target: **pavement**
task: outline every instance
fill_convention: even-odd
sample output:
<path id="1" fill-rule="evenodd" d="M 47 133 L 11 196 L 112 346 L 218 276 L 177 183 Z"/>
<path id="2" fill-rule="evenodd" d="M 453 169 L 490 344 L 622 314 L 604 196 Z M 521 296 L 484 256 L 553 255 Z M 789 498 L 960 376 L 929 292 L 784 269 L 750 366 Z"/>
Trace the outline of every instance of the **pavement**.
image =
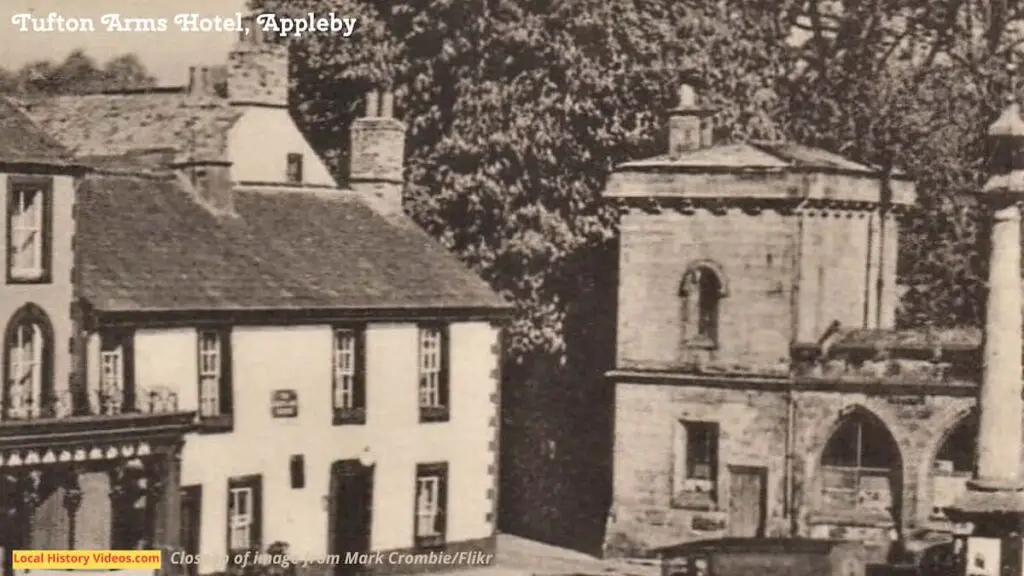
<path id="1" fill-rule="evenodd" d="M 564 576 L 568 575 L 583 576 L 660 576 L 660 569 L 655 565 L 619 560 L 606 560 L 575 551 L 507 534 L 499 534 L 497 538 L 497 547 L 495 561 L 491 566 L 476 568 L 465 568 L 442 573 L 445 576 Z"/>

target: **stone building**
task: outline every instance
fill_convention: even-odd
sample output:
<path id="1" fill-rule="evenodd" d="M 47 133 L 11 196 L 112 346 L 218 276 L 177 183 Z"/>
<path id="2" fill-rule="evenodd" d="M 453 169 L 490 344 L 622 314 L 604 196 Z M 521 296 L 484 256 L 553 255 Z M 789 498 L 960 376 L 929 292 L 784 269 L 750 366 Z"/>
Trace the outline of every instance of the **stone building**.
<path id="1" fill-rule="evenodd" d="M 0 108 L 0 129 L 24 125 L 40 135 L 36 160 L 0 164 L 0 182 L 10 200 L 0 231 L 8 238 L 8 254 L 30 259 L 32 277 L 0 283 L 0 325 L 7 327 L 0 418 L 0 480 L 13 477 L 17 492 L 0 485 L 0 508 L 32 521 L 14 524 L 0 518 L 0 546 L 69 549 L 168 547 L 196 555 L 189 572 L 218 573 L 235 554 L 283 541 L 303 560 L 358 552 L 424 549 L 488 550 L 495 534 L 501 324 L 510 312 L 506 302 L 402 213 L 405 125 L 393 116 L 392 95 L 370 93 L 365 116 L 353 121 L 349 185 L 341 188 L 293 121 L 288 106 L 288 50 L 256 35 L 242 36 L 224 67 L 193 68 L 188 87 L 28 99 Z M 0 162 L 9 148 L 27 157 L 31 141 L 12 129 L 0 135 Z M 39 496 L 27 504 L 11 499 L 22 492 Z M 65 493 L 75 495 L 73 510 L 60 506 Z M 402 569 L 381 563 L 374 570 Z"/>
<path id="2" fill-rule="evenodd" d="M 607 375 L 615 387 L 614 495 L 605 538 L 608 555 L 641 554 L 651 547 L 720 536 L 799 536 L 864 539 L 882 559 L 897 541 L 909 547 L 952 529 L 942 511 L 964 490 L 974 462 L 975 398 L 979 378 L 980 330 L 895 331 L 898 216 L 915 202 L 914 185 L 903 176 L 860 164 L 825 151 L 777 141 L 713 145 L 707 121 L 709 111 L 699 107 L 693 88 L 683 86 L 680 107 L 671 113 L 669 155 L 622 164 L 611 177 L 604 196 L 622 208 L 616 368 Z"/>

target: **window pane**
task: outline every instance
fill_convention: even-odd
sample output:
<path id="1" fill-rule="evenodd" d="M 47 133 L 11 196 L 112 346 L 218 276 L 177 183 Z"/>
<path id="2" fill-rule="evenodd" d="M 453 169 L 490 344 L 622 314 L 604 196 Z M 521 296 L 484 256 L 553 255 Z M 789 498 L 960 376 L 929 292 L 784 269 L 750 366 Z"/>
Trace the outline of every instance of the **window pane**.
<path id="1" fill-rule="evenodd" d="M 687 477 L 691 479 L 713 479 L 716 471 L 717 461 L 717 426 L 712 423 L 699 423 L 691 422 L 685 424 L 687 443 L 686 447 Z"/>
<path id="2" fill-rule="evenodd" d="M 10 219 L 12 252 L 10 266 L 13 272 L 25 273 L 38 271 L 42 264 L 42 205 L 43 195 L 41 191 L 35 190 L 17 190 L 15 194 L 14 210 Z"/>

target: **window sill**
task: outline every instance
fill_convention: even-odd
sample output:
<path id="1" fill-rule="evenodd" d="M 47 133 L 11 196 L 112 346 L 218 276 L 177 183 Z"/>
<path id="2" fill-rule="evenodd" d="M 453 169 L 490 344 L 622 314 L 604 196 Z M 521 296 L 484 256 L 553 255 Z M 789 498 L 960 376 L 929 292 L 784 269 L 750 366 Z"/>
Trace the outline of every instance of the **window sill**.
<path id="1" fill-rule="evenodd" d="M 47 284 L 51 283 L 51 275 L 49 271 L 41 271 L 37 270 L 31 271 L 19 271 L 9 270 L 7 276 L 7 284 Z"/>
<path id="2" fill-rule="evenodd" d="M 226 415 L 221 415 L 213 417 L 200 417 L 198 425 L 198 432 L 205 434 L 225 433 L 233 431 L 233 419 L 231 414 Z"/>
<path id="3" fill-rule="evenodd" d="M 698 511 L 713 511 L 717 510 L 717 505 L 715 497 L 712 493 L 704 492 L 680 492 L 673 497 L 671 504 L 673 508 L 680 509 Z"/>
<path id="4" fill-rule="evenodd" d="M 335 408 L 333 415 L 333 425 L 337 426 L 342 425 L 362 425 L 366 423 L 366 412 L 365 408 Z"/>
<path id="5" fill-rule="evenodd" d="M 812 524 L 834 524 L 846 526 L 856 526 L 872 528 L 890 528 L 895 527 L 895 523 L 891 515 L 883 511 L 853 510 L 832 509 L 811 512 L 808 517 L 808 522 Z"/>
<path id="6" fill-rule="evenodd" d="M 691 340 L 688 340 L 683 343 L 683 347 L 687 349 L 712 350 L 718 350 L 718 343 L 709 338 L 703 337 L 699 337 Z"/>
<path id="7" fill-rule="evenodd" d="M 439 548 L 444 546 L 445 542 L 444 536 L 438 535 L 439 536 L 421 537 L 415 537 L 415 548 L 422 550 L 423 549 Z"/>
<path id="8" fill-rule="evenodd" d="M 450 419 L 450 414 L 447 406 L 440 407 L 420 407 L 420 423 L 439 423 L 448 422 Z"/>

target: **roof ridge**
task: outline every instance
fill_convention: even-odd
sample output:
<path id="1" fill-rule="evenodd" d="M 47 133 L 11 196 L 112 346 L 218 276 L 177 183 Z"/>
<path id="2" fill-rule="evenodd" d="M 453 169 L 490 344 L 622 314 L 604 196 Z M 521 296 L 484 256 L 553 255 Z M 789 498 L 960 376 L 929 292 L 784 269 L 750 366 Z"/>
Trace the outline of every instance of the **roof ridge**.
<path id="1" fill-rule="evenodd" d="M 48 132 L 39 125 L 20 107 L 7 96 L 0 96 L 5 102 L 13 114 L 17 115 L 34 127 L 37 133 L 38 137 L 65 155 L 67 160 L 72 159 L 73 155 L 70 150 Z"/>
<path id="2" fill-rule="evenodd" d="M 770 145 L 772 142 L 764 140 L 759 140 L 753 139 L 744 141 L 744 143 L 759 151 L 768 155 L 790 166 L 795 166 L 793 160 L 784 156 L 775 150 Z M 773 143 L 777 143 L 788 144 L 785 140 Z"/>

